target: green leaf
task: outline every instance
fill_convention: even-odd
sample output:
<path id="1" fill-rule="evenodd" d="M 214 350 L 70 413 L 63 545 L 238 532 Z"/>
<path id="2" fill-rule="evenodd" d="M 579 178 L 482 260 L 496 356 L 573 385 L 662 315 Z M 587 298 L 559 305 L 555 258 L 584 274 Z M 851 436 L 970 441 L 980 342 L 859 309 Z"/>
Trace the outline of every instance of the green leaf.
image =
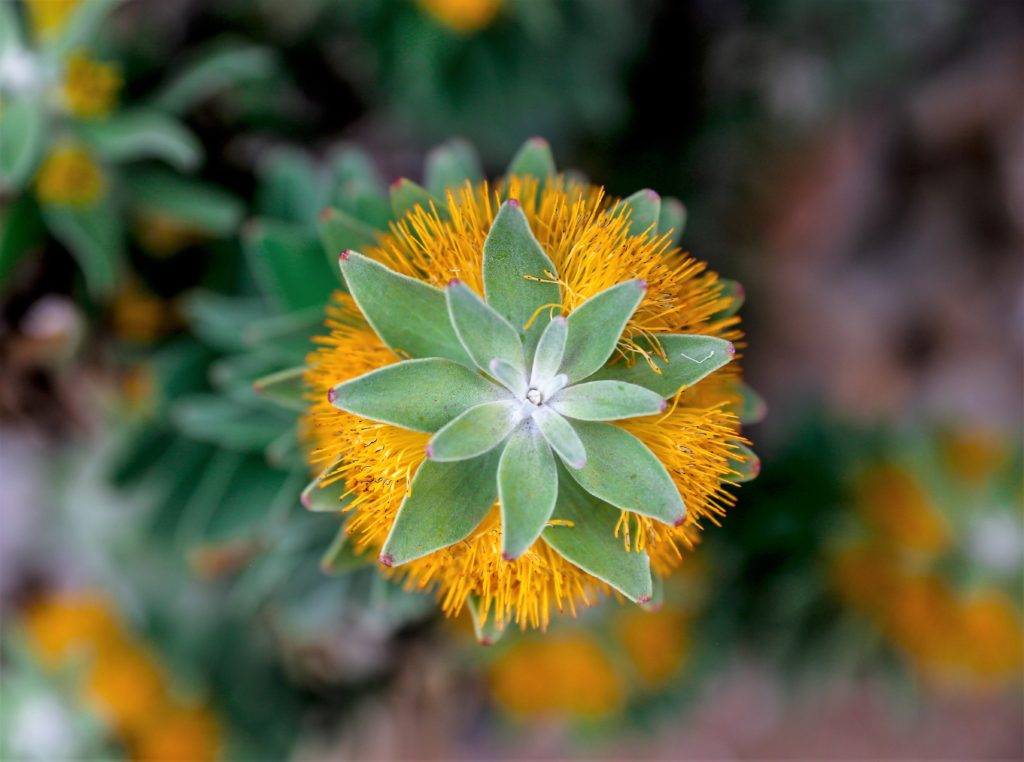
<path id="1" fill-rule="evenodd" d="M 563 360 L 568 331 L 566 318 L 559 315 L 551 319 L 541 335 L 537 345 L 530 378 L 530 386 L 537 386 L 544 385 L 556 376 Z"/>
<path id="2" fill-rule="evenodd" d="M 579 484 L 591 494 L 619 508 L 650 517 L 669 525 L 678 525 L 685 519 L 686 509 L 679 491 L 665 468 L 653 453 L 636 437 L 613 424 L 593 422 L 579 422 L 573 425 L 586 451 L 587 461 L 584 467 L 570 472 Z"/>
<path id="3" fill-rule="evenodd" d="M 29 194 L 24 194 L 3 210 L 0 219 L 0 288 L 4 285 L 11 276 L 22 259 L 35 248 L 42 245 L 45 232 L 39 210 L 34 198 Z"/>
<path id="4" fill-rule="evenodd" d="M 318 225 L 321 240 L 330 261 L 346 250 L 371 248 L 377 245 L 379 241 L 378 231 L 347 213 L 341 210 L 330 207 L 321 212 Z"/>
<path id="5" fill-rule="evenodd" d="M 502 526 L 502 555 L 505 560 L 514 560 L 528 550 L 542 533 L 553 511 L 558 492 L 558 479 L 556 462 L 552 451 L 538 428 L 532 424 L 526 424 L 513 433 L 502 453 L 497 474 Z"/>
<path id="6" fill-rule="evenodd" d="M 304 152 L 290 148 L 277 148 L 259 168 L 260 181 L 256 195 L 256 206 L 262 216 L 293 223 L 309 228 L 316 224 L 324 204 L 323 181 L 312 159 Z"/>
<path id="7" fill-rule="evenodd" d="M 241 200 L 218 186 L 163 170 L 155 169 L 125 173 L 125 180 L 129 201 L 136 209 L 167 216 L 191 229 L 195 229 L 212 236 L 223 237 L 233 234 L 237 230 L 244 213 L 244 205 Z"/>
<path id="8" fill-rule="evenodd" d="M 658 221 L 658 234 L 672 233 L 670 240 L 673 247 L 678 246 L 684 232 L 687 218 L 687 210 L 683 203 L 677 199 L 672 197 L 662 198 L 661 210 Z"/>
<path id="9" fill-rule="evenodd" d="M 13 3 L 0 3 L 0 56 L 10 50 L 20 51 L 24 47 L 21 25 Z"/>
<path id="10" fill-rule="evenodd" d="M 484 611 L 479 596 L 471 594 L 465 599 L 471 615 L 474 627 L 474 632 L 479 644 L 483 646 L 490 646 L 497 642 L 504 633 L 504 627 L 498 625 L 496 614 L 497 606 L 492 606 L 488 611 Z"/>
<path id="11" fill-rule="evenodd" d="M 320 559 L 320 568 L 325 574 L 334 575 L 342 574 L 372 565 L 372 555 L 368 553 L 356 554 L 353 544 L 346 533 L 343 525 L 338 531 L 333 541 Z"/>
<path id="12" fill-rule="evenodd" d="M 277 403 L 289 409 L 304 412 L 308 406 L 305 396 L 305 388 L 302 377 L 307 369 L 303 366 L 278 371 L 258 379 L 252 383 L 253 390 L 262 397 Z"/>
<path id="13" fill-rule="evenodd" d="M 262 219 L 247 223 L 243 232 L 243 244 L 254 273 L 264 292 L 272 296 L 281 309 L 291 312 L 326 304 L 337 282 L 335 275 L 323 255 L 320 243 L 303 228 L 291 223 Z"/>
<path id="14" fill-rule="evenodd" d="M 433 433 L 471 407 L 509 397 L 506 392 L 463 365 L 444 358 L 427 358 L 402 362 L 381 368 L 335 386 L 327 396 L 336 407 L 362 417 L 417 431 Z"/>
<path id="15" fill-rule="evenodd" d="M 533 420 L 537 425 L 545 439 L 551 447 L 570 468 L 576 470 L 584 467 L 587 460 L 587 454 L 580 438 L 576 431 L 570 423 L 560 415 L 547 406 L 543 406 L 533 413 Z"/>
<path id="16" fill-rule="evenodd" d="M 661 196 L 651 189 L 643 189 L 620 201 L 613 209 L 613 215 L 630 214 L 629 235 L 635 236 L 650 232 L 656 234 L 661 210 Z"/>
<path id="17" fill-rule="evenodd" d="M 214 43 L 206 46 L 189 57 L 185 63 L 149 101 L 154 107 L 162 111 L 180 114 L 223 91 L 239 88 L 245 83 L 265 79 L 273 75 L 279 68 L 274 52 L 270 49 L 232 40 L 218 40 Z"/>
<path id="18" fill-rule="evenodd" d="M 634 602 L 645 603 L 651 599 L 653 590 L 649 559 L 645 551 L 627 551 L 614 532 L 621 515 L 620 511 L 581 490 L 575 482 L 561 473 L 559 480 L 559 496 L 552 518 L 562 521 L 573 522 L 571 526 L 560 525 L 548 526 L 541 537 L 558 553 L 572 564 L 603 581 Z"/>
<path id="19" fill-rule="evenodd" d="M 729 410 L 737 415 L 743 424 L 753 424 L 761 422 L 767 413 L 767 404 L 761 395 L 748 384 L 740 382 L 737 388 L 742 400 L 738 406 L 730 406 Z"/>
<path id="20" fill-rule="evenodd" d="M 515 154 L 506 171 L 506 175 L 531 175 L 542 181 L 546 181 L 548 177 L 556 174 L 556 167 L 554 159 L 549 143 L 544 139 L 537 136 L 528 140 Z"/>
<path id="21" fill-rule="evenodd" d="M 589 377 L 604 365 L 612 355 L 627 323 L 646 293 L 647 284 L 638 278 L 612 286 L 589 299 L 568 315 L 568 333 L 561 372 L 567 375 L 570 383 Z"/>
<path id="22" fill-rule="evenodd" d="M 36 165 L 46 134 L 44 105 L 40 99 L 28 94 L 17 96 L 5 96 L 0 104 L 0 188 L 18 188 L 25 182 Z"/>
<path id="23" fill-rule="evenodd" d="M 474 184 L 483 180 L 483 173 L 477 153 L 468 142 L 458 139 L 453 139 L 428 151 L 425 164 L 425 182 L 427 190 L 435 196 L 442 199 L 446 198 L 446 191 L 450 189 L 456 191 L 462 187 L 467 180 Z"/>
<path id="24" fill-rule="evenodd" d="M 714 319 L 722 319 L 736 314 L 742 306 L 745 300 L 745 290 L 741 283 L 737 281 L 723 278 L 718 282 L 723 286 L 721 296 L 730 299 L 729 305 L 714 316 Z"/>
<path id="25" fill-rule="evenodd" d="M 53 52 L 56 58 L 61 59 L 76 49 L 89 46 L 96 38 L 109 13 L 119 0 L 83 0 L 74 9 L 57 36 L 47 41 L 47 45 Z"/>
<path id="26" fill-rule="evenodd" d="M 731 342 L 715 337 L 686 334 L 663 334 L 656 337 L 668 361 L 663 360 L 650 351 L 650 359 L 661 373 L 656 373 L 645 360 L 637 359 L 632 367 L 621 361 L 605 367 L 593 375 L 591 380 L 611 379 L 624 381 L 646 387 L 666 398 L 674 396 L 681 388 L 692 386 L 733 359 L 735 351 Z"/>
<path id="27" fill-rule="evenodd" d="M 150 159 L 159 159 L 182 171 L 192 170 L 199 166 L 203 157 L 203 149 L 198 139 L 178 121 L 160 112 L 138 109 L 118 112 L 103 120 L 79 122 L 78 129 L 82 140 L 98 155 L 109 162 L 118 163 Z"/>
<path id="28" fill-rule="evenodd" d="M 386 229 L 392 219 L 391 204 L 379 175 L 371 159 L 361 150 L 351 147 L 345 147 L 333 156 L 330 165 L 330 175 L 333 180 L 333 186 L 330 190 L 328 202 L 370 228 L 381 230 Z M 344 248 L 359 248 L 359 245 Z"/>
<path id="29" fill-rule="evenodd" d="M 502 360 L 525 373 L 522 344 L 517 331 L 507 320 L 486 304 L 474 291 L 456 278 L 449 282 L 445 292 L 450 320 L 465 350 L 480 369 L 489 373 L 492 359 Z"/>
<path id="30" fill-rule="evenodd" d="M 87 287 L 94 297 L 101 298 L 109 297 L 115 289 L 125 257 L 123 245 L 123 236 L 119 218 L 107 199 L 93 208 L 77 208 L 49 205 L 43 208 L 44 217 L 49 228 L 57 239 L 72 253 L 83 272 Z"/>
<path id="31" fill-rule="evenodd" d="M 540 308 L 561 305 L 561 294 L 558 284 L 536 280 L 551 278 L 555 273 L 555 267 L 534 236 L 519 201 L 512 199 L 502 205 L 489 231 L 483 247 L 483 276 L 486 302 L 496 311 L 508 320 L 523 337 L 524 353 L 527 359 L 532 358 L 534 345 L 549 321 L 548 311 Z M 525 327 L 532 318 L 533 324 L 528 332 Z"/>
<path id="32" fill-rule="evenodd" d="M 334 474 L 342 459 L 338 457 L 302 490 L 300 497 L 300 501 L 304 508 L 310 511 L 320 513 L 337 513 L 343 510 L 346 504 L 342 499 L 348 491 L 348 487 L 344 478 L 336 480 L 328 484 L 323 483 L 328 476 Z"/>
<path id="33" fill-rule="evenodd" d="M 489 374 L 507 388 L 518 398 L 524 398 L 527 391 L 527 384 L 525 375 L 522 370 L 503 360 L 496 359 L 491 361 L 489 370 Z"/>
<path id="34" fill-rule="evenodd" d="M 740 483 L 751 481 L 761 473 L 761 460 L 752 449 L 738 441 L 732 441 L 734 450 L 729 459 L 729 467 L 736 473 L 727 477 L 733 481 Z"/>
<path id="35" fill-rule="evenodd" d="M 392 210 L 396 219 L 401 219 L 418 206 L 429 212 L 432 207 L 442 214 L 448 209 L 445 203 L 417 184 L 406 178 L 400 178 L 391 185 L 389 190 Z"/>
<path id="36" fill-rule="evenodd" d="M 522 417 L 519 412 L 521 403 L 511 398 L 477 405 L 466 410 L 437 431 L 427 445 L 427 458 L 439 462 L 464 460 L 477 457 L 493 449 L 503 442 L 521 421 Z"/>
<path id="37" fill-rule="evenodd" d="M 413 357 L 446 357 L 469 366 L 474 365 L 458 338 L 450 321 L 445 296 L 441 290 L 425 282 L 394 272 L 385 266 L 354 251 L 348 251 L 339 256 L 339 266 L 349 290 L 365 318 L 383 342 L 398 353 Z"/>
<path id="38" fill-rule="evenodd" d="M 194 439 L 219 445 L 230 450 L 259 451 L 267 447 L 285 431 L 294 425 L 292 416 L 282 413 L 278 415 L 266 410 L 257 415 L 252 407 L 238 404 L 215 394 L 195 394 L 176 400 L 171 413 L 171 420 L 178 429 Z"/>
<path id="39" fill-rule="evenodd" d="M 380 555 L 379 561 L 386 566 L 398 566 L 458 542 L 469 536 L 491 509 L 497 496 L 496 475 L 499 452 L 495 451 L 471 460 L 441 463 L 427 460 L 422 463 L 412 481 L 409 493 L 402 504 Z"/>
<path id="40" fill-rule="evenodd" d="M 547 402 L 557 413 L 570 418 L 587 421 L 608 421 L 650 415 L 664 411 L 665 401 L 660 395 L 640 386 L 618 381 L 605 380 L 584 383 L 562 389 Z"/>

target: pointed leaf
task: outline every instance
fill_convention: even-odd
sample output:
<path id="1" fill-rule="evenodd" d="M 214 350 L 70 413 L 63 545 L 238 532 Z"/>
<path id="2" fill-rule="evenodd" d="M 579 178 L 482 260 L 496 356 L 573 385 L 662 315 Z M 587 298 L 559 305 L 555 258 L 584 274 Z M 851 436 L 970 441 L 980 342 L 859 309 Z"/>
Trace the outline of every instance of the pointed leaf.
<path id="1" fill-rule="evenodd" d="M 741 283 L 737 281 L 723 278 L 718 282 L 723 286 L 721 296 L 730 300 L 728 306 L 714 315 L 714 319 L 720 319 L 731 316 L 737 313 L 742 306 L 745 300 L 745 290 Z"/>
<path id="2" fill-rule="evenodd" d="M 80 136 L 97 155 L 112 163 L 119 163 L 149 159 L 162 160 L 179 170 L 194 170 L 203 160 L 203 150 L 198 138 L 178 121 L 160 112 L 142 109 L 114 113 L 106 119 L 91 121 L 81 121 L 78 126 Z"/>
<path id="3" fill-rule="evenodd" d="M 613 209 L 613 215 L 630 213 L 630 222 L 629 235 L 635 236 L 650 232 L 657 233 L 657 226 L 661 210 L 661 196 L 651 189 L 643 189 L 620 201 Z"/>
<path id="4" fill-rule="evenodd" d="M 36 164 L 46 137 L 45 103 L 39 98 L 28 94 L 18 95 L 5 95 L 0 112 L 0 188 L 8 187 L 15 188 L 21 185 L 29 176 Z"/>
<path id="5" fill-rule="evenodd" d="M 488 452 L 502 443 L 522 420 L 519 410 L 522 404 L 517 401 L 508 399 L 480 404 L 470 408 L 452 420 L 434 434 L 427 447 L 427 458 L 437 462 L 458 461 L 474 458 Z"/>
<path id="6" fill-rule="evenodd" d="M 253 390 L 262 397 L 277 403 L 287 408 L 301 412 L 305 411 L 308 405 L 305 399 L 305 387 L 303 381 L 303 375 L 306 370 L 305 365 L 293 368 L 285 369 L 260 378 L 252 383 Z"/>
<path id="7" fill-rule="evenodd" d="M 569 471 L 575 480 L 591 494 L 619 508 L 647 516 L 670 525 L 677 525 L 685 519 L 686 509 L 679 491 L 666 469 L 652 452 L 636 437 L 612 424 L 593 422 L 578 422 L 573 426 L 583 444 L 587 457 L 586 465 L 582 469 Z"/>
<path id="8" fill-rule="evenodd" d="M 445 357 L 467 365 L 472 365 L 472 361 L 461 344 L 450 321 L 445 296 L 441 290 L 425 282 L 399 274 L 379 263 L 353 251 L 346 251 L 339 258 L 339 265 L 349 291 L 366 319 L 382 341 L 398 353 L 414 357 Z"/>
<path id="9" fill-rule="evenodd" d="M 753 424 L 761 422 L 767 413 L 767 403 L 757 391 L 747 384 L 740 382 L 737 388 L 741 398 L 739 406 L 730 406 L 730 411 L 736 413 L 743 424 Z"/>
<path id="10" fill-rule="evenodd" d="M 538 136 L 530 139 L 517 151 L 506 171 L 506 175 L 531 175 L 543 181 L 556 173 L 555 161 L 548 141 Z"/>
<path id="11" fill-rule="evenodd" d="M 328 262 L 324 258 L 319 242 L 304 228 L 296 224 L 264 219 L 247 223 L 243 232 L 243 243 L 254 273 L 264 292 L 272 296 L 281 309 L 288 312 L 324 306 L 337 284 Z"/>
<path id="12" fill-rule="evenodd" d="M 530 380 L 531 386 L 540 386 L 556 376 L 563 360 L 568 330 L 566 318 L 560 315 L 551 319 L 541 336 L 537 344 Z"/>
<path id="13" fill-rule="evenodd" d="M 480 369 L 489 373 L 492 359 L 502 360 L 525 373 L 522 344 L 517 330 L 503 317 L 481 300 L 479 296 L 458 279 L 452 279 L 445 291 L 450 320 L 464 348 Z"/>
<path id="14" fill-rule="evenodd" d="M 323 484 L 324 480 L 336 471 L 341 462 L 339 457 L 320 473 L 317 477 L 307 484 L 300 494 L 300 501 L 304 508 L 310 511 L 320 513 L 337 513 L 343 510 L 346 504 L 341 498 L 349 491 L 345 479 L 339 479 L 328 484 Z"/>
<path id="15" fill-rule="evenodd" d="M 205 46 L 189 57 L 185 64 L 172 75 L 150 100 L 150 104 L 161 111 L 183 113 L 195 105 L 228 90 L 244 92 L 243 83 L 270 78 L 280 68 L 272 49 L 253 45 L 233 39 L 217 38 L 215 42 Z"/>
<path id="16" fill-rule="evenodd" d="M 83 209 L 51 205 L 44 206 L 43 211 L 47 226 L 53 234 L 72 254 L 83 272 L 88 289 L 96 297 L 104 298 L 111 295 L 115 289 L 125 260 L 123 234 L 121 219 L 108 199 L 104 200 L 95 207 Z"/>
<path id="17" fill-rule="evenodd" d="M 330 207 L 322 211 L 319 220 L 318 227 L 321 241 L 330 261 L 345 250 L 369 248 L 377 245 L 379 240 L 378 233 L 375 229 L 344 211 Z"/>
<path id="18" fill-rule="evenodd" d="M 572 425 L 565 419 L 549 407 L 543 405 L 533 414 L 533 420 L 550 446 L 571 469 L 579 469 L 585 466 L 587 459 L 587 455 L 583 444 Z"/>
<path id="19" fill-rule="evenodd" d="M 665 400 L 656 393 L 637 385 L 616 381 L 607 380 L 588 382 L 565 388 L 553 396 L 548 403 L 554 410 L 564 416 L 575 419 L 589 421 L 608 421 L 650 415 L 663 411 L 665 407 Z"/>
<path id="20" fill-rule="evenodd" d="M 401 178 L 390 186 L 389 190 L 392 210 L 396 219 L 400 219 L 418 206 L 428 211 L 433 207 L 440 212 L 445 211 L 447 207 L 445 203 L 417 184 L 406 178 Z"/>
<path id="21" fill-rule="evenodd" d="M 634 602 L 645 603 L 651 599 L 653 590 L 649 559 L 645 551 L 626 551 L 620 538 L 615 536 L 615 529 L 621 515 L 620 511 L 583 491 L 563 470 L 559 479 L 559 494 L 553 518 L 563 521 L 572 522 L 571 526 L 559 525 L 546 527 L 542 537 L 552 548 L 572 564 L 603 581 Z"/>
<path id="22" fill-rule="evenodd" d="M 300 150 L 282 147 L 274 150 L 261 162 L 256 197 L 256 208 L 262 216 L 307 227 L 314 225 L 325 203 L 323 178 L 309 154 Z"/>
<path id="23" fill-rule="evenodd" d="M 426 358 L 402 362 L 381 368 L 335 386 L 328 392 L 328 398 L 335 407 L 362 417 L 417 431 L 433 433 L 471 407 L 485 403 L 508 398 L 508 393 L 462 365 L 443 358 Z"/>
<path id="24" fill-rule="evenodd" d="M 646 293 L 647 284 L 638 278 L 612 286 L 589 299 L 568 315 L 568 333 L 561 372 L 567 375 L 571 384 L 590 376 L 605 364 L 612 355 L 627 323 Z"/>
<path id="25" fill-rule="evenodd" d="M 735 356 L 735 350 L 731 342 L 715 337 L 697 335 L 663 334 L 656 337 L 662 350 L 668 358 L 667 362 L 651 352 L 651 360 L 661 372 L 657 374 L 643 358 L 638 358 L 632 367 L 621 361 L 604 367 L 592 376 L 591 380 L 615 379 L 643 386 L 667 398 L 673 397 L 681 388 L 692 386 L 711 373 L 727 364 Z"/>
<path id="26" fill-rule="evenodd" d="M 496 616 L 496 606 L 492 606 L 489 610 L 484 611 L 482 603 L 478 595 L 470 594 L 466 600 L 473 622 L 475 635 L 479 644 L 483 646 L 490 646 L 497 642 L 504 633 L 504 628 L 498 624 Z"/>
<path id="27" fill-rule="evenodd" d="M 429 192 L 440 198 L 444 199 L 447 189 L 455 190 L 463 186 L 467 180 L 474 184 L 484 179 L 478 156 L 472 146 L 464 140 L 453 139 L 427 153 L 425 165 L 425 183 Z"/>
<path id="28" fill-rule="evenodd" d="M 740 483 L 751 481 L 759 475 L 761 470 L 761 460 L 752 449 L 739 442 L 733 442 L 734 450 L 729 459 L 729 466 L 736 474 L 729 477 L 732 481 Z"/>
<path id="29" fill-rule="evenodd" d="M 127 189 L 127 197 L 134 208 L 145 212 L 158 213 L 186 226 L 212 236 L 226 236 L 235 234 L 246 210 L 241 200 L 218 186 L 180 175 L 165 168 L 154 168 L 125 173 L 122 177 Z"/>
<path id="30" fill-rule="evenodd" d="M 534 347 L 549 319 L 547 310 L 541 307 L 561 304 L 560 288 L 557 284 L 537 281 L 555 275 L 555 267 L 534 236 L 519 202 L 513 199 L 504 203 L 497 214 L 486 239 L 483 250 L 483 276 L 486 300 L 491 307 L 509 321 L 523 337 L 524 353 L 527 359 L 532 358 Z M 532 318 L 533 322 L 529 331 L 524 327 Z"/>
<path id="31" fill-rule="evenodd" d="M 658 234 L 672 233 L 670 240 L 673 247 L 678 246 L 684 232 L 687 218 L 687 211 L 682 202 L 674 197 L 662 198 L 661 210 L 658 222 Z"/>
<path id="32" fill-rule="evenodd" d="M 489 371 L 490 375 L 506 387 L 516 397 L 521 399 L 524 398 L 527 391 L 527 385 L 526 378 L 522 370 L 503 360 L 497 359 L 491 361 Z"/>
<path id="33" fill-rule="evenodd" d="M 517 558 L 530 548 L 543 531 L 553 511 L 558 491 L 558 477 L 555 457 L 546 441 L 535 424 L 528 422 L 513 433 L 503 451 L 498 469 L 498 486 L 502 525 L 502 550 L 505 561 Z"/>
<path id="34" fill-rule="evenodd" d="M 320 560 L 320 568 L 325 574 L 336 575 L 356 570 L 371 565 L 374 557 L 370 553 L 356 554 L 353 544 L 342 525 L 338 530 L 336 536 Z"/>
<path id="35" fill-rule="evenodd" d="M 412 481 L 410 490 L 398 512 L 379 559 L 385 566 L 398 566 L 463 540 L 473 532 L 494 504 L 497 494 L 496 473 L 500 452 L 495 451 L 471 460 L 444 463 L 425 460 L 418 469 Z"/>

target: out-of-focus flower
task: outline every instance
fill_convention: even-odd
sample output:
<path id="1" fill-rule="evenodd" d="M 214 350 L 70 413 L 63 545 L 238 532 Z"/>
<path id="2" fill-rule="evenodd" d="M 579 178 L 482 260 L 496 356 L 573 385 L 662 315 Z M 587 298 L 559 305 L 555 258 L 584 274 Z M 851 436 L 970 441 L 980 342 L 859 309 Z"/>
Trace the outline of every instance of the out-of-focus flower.
<path id="1" fill-rule="evenodd" d="M 101 647 L 91 665 L 84 690 L 88 701 L 100 712 L 122 737 L 133 737 L 145 729 L 150 717 L 158 715 L 161 709 L 166 689 L 164 676 L 160 667 L 150 652 L 133 642 L 115 640 Z"/>
<path id="2" fill-rule="evenodd" d="M 83 0 L 25 0 L 28 11 L 29 22 L 35 35 L 42 39 L 50 38 L 58 34 L 64 27 L 72 14 Z"/>
<path id="3" fill-rule="evenodd" d="M 117 641 L 121 630 L 115 614 L 106 601 L 97 595 L 83 594 L 75 596 L 56 596 L 43 598 L 35 602 L 26 613 L 24 624 L 37 656 L 46 666 L 55 667 L 71 659 L 90 654 L 97 649 Z"/>
<path id="4" fill-rule="evenodd" d="M 206 238 L 203 232 L 187 225 L 166 214 L 156 213 L 144 213 L 139 215 L 135 227 L 135 231 L 140 243 L 147 252 L 160 257 L 167 257 L 177 253 L 186 247 Z"/>
<path id="5" fill-rule="evenodd" d="M 459 34 L 467 35 L 477 32 L 491 24 L 503 6 L 505 0 L 417 0 L 419 7 L 443 26 Z"/>
<path id="6" fill-rule="evenodd" d="M 131 747 L 133 759 L 148 762 L 209 762 L 220 757 L 222 745 L 220 727 L 214 714 L 204 707 L 193 705 L 182 704 L 167 707 L 150 717 L 150 722 Z"/>
<path id="7" fill-rule="evenodd" d="M 116 104 L 117 96 L 122 84 L 122 78 L 116 66 L 91 59 L 84 53 L 80 51 L 71 54 L 66 63 L 65 77 L 62 89 L 62 96 L 70 114 L 85 119 L 95 119 L 107 116 Z"/>
<path id="8" fill-rule="evenodd" d="M 614 626 L 624 651 L 644 687 L 650 689 L 661 687 L 679 672 L 690 656 L 692 624 L 690 615 L 681 610 L 663 608 L 653 612 L 634 610 L 624 611 Z"/>
<path id="9" fill-rule="evenodd" d="M 176 326 L 179 320 L 176 304 L 171 300 L 161 298 L 147 289 L 139 281 L 132 279 L 118 293 L 112 306 L 112 318 L 114 331 L 119 338 L 132 342 L 143 344 L 149 344 L 164 336 Z"/>
<path id="10" fill-rule="evenodd" d="M 45 203 L 75 207 L 86 207 L 94 205 L 104 192 L 105 184 L 102 170 L 90 154 L 83 148 L 73 145 L 61 145 L 52 150 L 38 171 L 36 182 L 38 197 Z"/>

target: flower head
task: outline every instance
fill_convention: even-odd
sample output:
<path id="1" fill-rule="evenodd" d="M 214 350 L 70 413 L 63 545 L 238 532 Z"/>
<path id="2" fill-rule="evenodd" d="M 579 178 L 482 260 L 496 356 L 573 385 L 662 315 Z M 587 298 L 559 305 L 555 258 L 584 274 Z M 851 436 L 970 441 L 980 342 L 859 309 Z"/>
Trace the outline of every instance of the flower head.
<path id="1" fill-rule="evenodd" d="M 375 248 L 339 256 L 349 295 L 339 295 L 328 312 L 331 335 L 322 338 L 305 377 L 313 402 L 305 424 L 316 445 L 312 458 L 326 466 L 320 484 L 345 480 L 349 535 L 359 549 L 375 548 L 382 563 L 418 587 L 438 586 L 444 610 L 454 614 L 466 604 L 500 630 L 511 620 L 524 626 L 546 626 L 551 608 L 570 611 L 608 591 L 642 603 L 651 596 L 651 573 L 668 574 L 694 540 L 704 518 L 715 519 L 732 500 L 724 487 L 741 479 L 750 456 L 740 441 L 738 419 L 729 407 L 739 402 L 734 346 L 740 336 L 725 283 L 671 246 L 671 235 L 656 233 L 660 198 L 648 190 L 615 204 L 600 188 L 552 176 L 543 184 L 533 176 L 513 174 L 496 187 L 466 185 L 434 203 L 416 205 Z"/>
<path id="2" fill-rule="evenodd" d="M 63 145 L 56 148 L 47 156 L 37 174 L 36 182 L 38 197 L 45 203 L 77 207 L 92 206 L 104 192 L 104 181 L 102 170 L 87 151 L 75 145 Z"/>
<path id="3" fill-rule="evenodd" d="M 467 35 L 477 32 L 486 27 L 494 20 L 504 4 L 504 0 L 416 0 L 421 9 L 443 26 L 458 34 Z"/>
<path id="4" fill-rule="evenodd" d="M 122 78 L 116 66 L 95 61 L 80 51 L 72 54 L 66 64 L 65 78 L 62 89 L 62 96 L 69 112 L 75 116 L 88 119 L 102 118 L 109 114 L 116 102 L 118 93 L 122 84 Z"/>
<path id="5" fill-rule="evenodd" d="M 41 39 L 45 39 L 53 37 L 60 33 L 83 0 L 26 0 L 30 24 L 36 36 Z"/>

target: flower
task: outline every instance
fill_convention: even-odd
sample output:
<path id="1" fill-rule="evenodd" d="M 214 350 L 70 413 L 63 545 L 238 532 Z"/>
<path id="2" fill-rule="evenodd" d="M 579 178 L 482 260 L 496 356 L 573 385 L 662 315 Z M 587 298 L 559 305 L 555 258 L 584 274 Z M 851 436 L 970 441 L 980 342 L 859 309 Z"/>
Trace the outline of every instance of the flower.
<path id="1" fill-rule="evenodd" d="M 43 39 L 52 38 L 61 32 L 74 12 L 83 0 L 26 0 L 30 24 L 37 37 Z"/>
<path id="2" fill-rule="evenodd" d="M 727 485 L 741 480 L 754 455 L 742 445 L 735 408 L 741 403 L 734 343 L 740 339 L 734 294 L 719 277 L 672 246 L 671 235 L 655 232 L 659 197 L 648 190 L 617 203 L 602 188 L 551 175 L 546 182 L 513 173 L 504 182 L 450 189 L 442 202 L 416 205 L 376 247 L 340 256 L 350 295 L 338 294 L 327 311 L 330 335 L 320 337 L 305 374 L 311 404 L 303 426 L 313 443 L 311 460 L 322 468 L 320 487 L 344 479 L 348 534 L 358 551 L 370 548 L 413 588 L 437 587 L 443 609 L 453 616 L 466 604 L 501 631 L 509 621 L 524 627 L 546 627 L 552 608 L 570 611 L 612 591 L 641 603 L 650 596 L 650 572 L 669 574 L 695 540 L 704 520 L 715 522 L 733 500 Z"/>
<path id="3" fill-rule="evenodd" d="M 105 184 L 102 171 L 90 154 L 82 148 L 72 145 L 62 145 L 53 149 L 44 161 L 38 172 L 36 180 L 37 192 L 40 200 L 46 203 L 76 207 L 93 206 L 103 193 Z"/>
<path id="4" fill-rule="evenodd" d="M 457 34 L 466 35 L 477 32 L 490 25 L 503 6 L 504 0 L 417 0 L 419 7 L 426 13 L 443 26 Z"/>
<path id="5" fill-rule="evenodd" d="M 118 92 L 122 84 L 122 78 L 116 66 L 95 61 L 80 51 L 70 55 L 66 64 L 65 78 L 62 89 L 62 96 L 69 112 L 75 116 L 86 119 L 102 118 L 109 114 L 116 102 Z"/>

